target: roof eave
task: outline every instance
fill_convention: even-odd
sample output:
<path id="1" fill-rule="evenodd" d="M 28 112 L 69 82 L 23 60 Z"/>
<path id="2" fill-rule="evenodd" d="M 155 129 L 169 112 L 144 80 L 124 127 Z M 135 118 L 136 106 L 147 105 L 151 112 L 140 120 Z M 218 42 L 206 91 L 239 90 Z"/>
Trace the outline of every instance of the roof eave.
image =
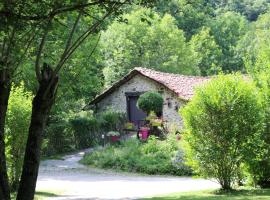
<path id="1" fill-rule="evenodd" d="M 111 93 L 117 88 L 121 85 L 128 81 L 136 75 L 140 73 L 141 74 L 138 70 L 135 69 L 135 70 L 130 71 L 128 74 L 118 81 L 112 84 L 113 85 L 104 91 L 94 99 L 87 104 L 83 109 L 87 110 L 87 107 L 88 109 L 90 105 L 94 105 L 100 102 L 107 94 Z"/>

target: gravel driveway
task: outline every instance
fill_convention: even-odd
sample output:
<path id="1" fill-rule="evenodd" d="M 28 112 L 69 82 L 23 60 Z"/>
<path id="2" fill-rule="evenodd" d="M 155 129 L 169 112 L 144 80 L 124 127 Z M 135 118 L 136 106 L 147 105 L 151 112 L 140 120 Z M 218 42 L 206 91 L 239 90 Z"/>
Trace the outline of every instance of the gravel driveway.
<path id="1" fill-rule="evenodd" d="M 118 173 L 110 171 L 90 168 L 80 164 L 78 162 L 86 152 L 91 150 L 86 150 L 73 155 L 65 156 L 63 160 L 48 160 L 41 163 L 37 186 L 37 191 L 49 191 L 55 193 L 60 193 L 59 197 L 51 197 L 47 199 L 59 200 L 70 199 L 76 200 L 97 199 L 135 199 L 150 196 L 156 196 L 164 194 L 185 191 L 191 191 L 218 188 L 218 184 L 210 180 L 198 179 L 193 179 L 189 177 L 176 177 L 154 176 L 147 176 L 125 173 Z"/>

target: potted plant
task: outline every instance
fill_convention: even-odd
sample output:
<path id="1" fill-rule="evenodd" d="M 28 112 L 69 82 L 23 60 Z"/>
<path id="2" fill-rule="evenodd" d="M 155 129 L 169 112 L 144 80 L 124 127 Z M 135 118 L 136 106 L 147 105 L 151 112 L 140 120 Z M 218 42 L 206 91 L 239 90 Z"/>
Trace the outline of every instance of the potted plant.
<path id="1" fill-rule="evenodd" d="M 147 127 L 141 127 L 139 131 L 139 135 L 142 141 L 143 139 L 144 141 L 148 139 L 149 135 L 149 130 L 151 130 Z"/>
<path id="2" fill-rule="evenodd" d="M 144 118 L 148 121 L 150 121 L 157 118 L 157 116 L 154 111 L 150 111 L 150 112 L 146 118 Z"/>
<path id="3" fill-rule="evenodd" d="M 162 113 L 163 107 L 163 103 L 164 103 L 162 95 L 157 92 L 154 92 L 150 91 L 145 93 L 140 96 L 137 102 L 137 107 L 147 113 L 148 115 L 152 112 L 156 113 L 154 114 Z"/>
<path id="4" fill-rule="evenodd" d="M 159 118 L 155 119 L 154 119 L 150 121 L 151 125 L 154 127 L 158 127 L 162 126 L 162 119 L 157 119 Z"/>
<path id="5" fill-rule="evenodd" d="M 151 111 L 146 119 L 147 120 L 149 121 L 150 125 L 154 127 L 158 127 L 162 126 L 163 120 L 160 118 L 158 118 L 154 111 Z"/>
<path id="6" fill-rule="evenodd" d="M 116 131 L 110 131 L 107 133 L 107 137 L 108 135 L 110 137 L 112 142 L 116 142 L 119 141 L 120 137 L 120 133 Z"/>
<path id="7" fill-rule="evenodd" d="M 133 130 L 134 128 L 134 124 L 132 122 L 128 122 L 125 124 L 125 128 L 128 130 Z"/>

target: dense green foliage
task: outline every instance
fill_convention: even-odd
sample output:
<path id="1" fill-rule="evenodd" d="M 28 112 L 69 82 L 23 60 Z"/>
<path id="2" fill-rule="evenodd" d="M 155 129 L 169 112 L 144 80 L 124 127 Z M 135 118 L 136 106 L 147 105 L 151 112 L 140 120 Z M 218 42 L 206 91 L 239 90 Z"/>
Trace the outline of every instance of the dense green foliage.
<path id="1" fill-rule="evenodd" d="M 108 132 L 113 131 L 122 131 L 126 121 L 127 123 L 126 115 L 123 113 L 118 112 L 114 112 L 110 110 L 109 110 L 96 115 L 90 114 L 85 112 L 75 115 L 70 121 L 73 131 L 75 138 L 75 143 L 77 148 L 80 149 L 85 148 L 99 144 L 102 144 L 103 142 L 101 135 L 104 134 L 105 136 Z"/>
<path id="2" fill-rule="evenodd" d="M 185 40 L 184 33 L 182 30 L 177 28 L 175 19 L 171 16 L 167 14 L 162 17 L 157 13 L 149 9 L 139 8 L 141 9 L 136 9 L 130 13 L 123 16 L 124 22 L 114 21 L 102 35 L 100 44 L 104 58 L 104 69 L 105 83 L 108 85 L 117 80 L 128 72 L 129 70 L 139 66 L 148 67 L 167 72 L 187 74 L 198 74 L 196 59 L 192 51 Z"/>
<path id="3" fill-rule="evenodd" d="M 137 102 L 137 104 L 138 108 L 139 108 L 145 112 L 149 114 L 152 111 L 156 113 L 156 114 L 160 114 L 162 112 L 163 108 L 163 100 L 164 102 L 162 95 L 156 92 L 147 92 L 141 95 L 140 96 Z"/>
<path id="4" fill-rule="evenodd" d="M 255 179 L 255 183 L 263 187 L 270 187 L 270 170 L 269 172 L 270 164 L 270 123 L 269 119 L 270 115 L 270 82 L 269 84 L 270 76 L 270 58 L 268 53 L 270 49 L 267 45 L 269 41 L 265 40 L 265 44 L 260 44 L 261 48 L 257 53 L 254 58 L 254 63 L 252 68 L 249 64 L 248 69 L 250 70 L 250 74 L 254 79 L 258 87 L 261 91 L 263 95 L 264 104 L 265 112 L 265 127 L 262 134 L 262 139 L 264 143 L 262 144 L 260 149 L 258 149 L 259 153 L 257 154 L 256 161 L 252 163 L 249 167 L 254 179 Z"/>
<path id="5" fill-rule="evenodd" d="M 256 184 L 264 188 L 269 188 L 270 186 L 270 170 L 269 172 L 270 164 L 270 124 L 269 120 L 270 114 L 269 110 L 270 106 L 269 97 L 270 94 L 269 73 L 262 73 L 260 74 L 255 75 L 257 76 L 255 77 L 260 79 L 259 80 L 257 79 L 256 82 L 258 86 L 261 90 L 264 95 L 265 120 L 265 126 L 261 136 L 261 140 L 263 141 L 260 146 L 261 147 L 257 149 L 256 159 L 251 162 L 250 161 L 249 170 L 252 175 L 255 184 Z"/>
<path id="6" fill-rule="evenodd" d="M 222 53 L 221 49 L 217 44 L 214 37 L 210 33 L 210 28 L 206 27 L 203 27 L 201 31 L 197 34 L 193 35 L 190 41 L 191 48 L 193 49 L 199 62 L 198 64 L 199 70 L 200 68 L 201 75 L 205 76 L 207 75 L 216 74 L 220 71 L 222 70 L 221 67 L 220 58 L 221 60 Z"/>
<path id="7" fill-rule="evenodd" d="M 225 9 L 230 10 L 236 12 L 238 12 L 246 17 L 248 20 L 253 21 L 257 19 L 259 15 L 265 13 L 269 8 L 269 0 L 240 0 L 242 1 L 236 0 L 229 0 Z"/>
<path id="8" fill-rule="evenodd" d="M 239 176 L 240 166 L 244 163 L 250 164 L 254 162 L 258 154 L 258 150 L 263 143 L 261 139 L 261 132 L 264 126 L 264 112 L 262 103 L 260 98 L 260 94 L 253 83 L 243 79 L 240 75 L 221 75 L 217 78 L 212 80 L 203 87 L 197 90 L 195 95 L 191 102 L 182 110 L 182 114 L 187 131 L 185 135 L 185 139 L 187 143 L 188 151 L 188 160 L 192 167 L 207 177 L 213 177 L 217 179 L 221 185 L 223 189 L 230 189 Z"/>
<path id="9" fill-rule="evenodd" d="M 214 8 L 208 1 L 202 0 L 191 1 L 185 0 L 172 0 L 167 2 L 165 1 L 161 1 L 157 4 L 156 9 L 163 14 L 170 13 L 176 20 L 177 26 L 184 31 L 187 38 L 189 39 L 200 30 L 200 28 L 206 24 L 209 19 L 214 15 Z"/>
<path id="10" fill-rule="evenodd" d="M 43 143 L 43 155 L 51 155 L 59 153 L 64 153 L 80 149 L 92 147 L 98 145 L 103 145 L 104 142 L 102 138 L 102 134 L 106 135 L 110 131 L 116 131 L 123 132 L 123 130 L 127 121 L 125 113 L 115 112 L 111 110 L 108 110 L 99 114 L 94 114 L 91 112 L 82 111 L 77 113 L 71 113 L 61 116 L 61 118 L 50 119 L 50 125 L 47 129 L 45 133 L 46 138 Z M 105 142 L 108 143 L 107 139 Z"/>
<path id="11" fill-rule="evenodd" d="M 32 99 L 32 94 L 25 91 L 24 84 L 21 83 L 19 86 L 13 86 L 10 97 L 9 102 L 6 125 L 6 138 L 5 140 L 7 145 L 6 150 L 8 166 L 8 170 L 10 183 L 12 190 L 16 190 L 18 186 L 20 178 L 21 172 L 21 167 L 22 167 L 25 148 L 27 137 L 30 115 L 31 117 Z"/>
<path id="12" fill-rule="evenodd" d="M 247 27 L 248 26 L 247 21 L 244 17 L 237 13 L 231 12 L 227 12 L 222 14 L 211 20 L 210 25 L 211 32 L 215 38 L 216 42 L 222 51 L 222 55 L 219 61 L 220 67 L 221 65 L 224 72 L 239 71 L 244 71 L 243 61 L 241 57 L 238 57 L 236 49 L 238 42 L 241 38 L 246 32 L 248 30 Z"/>
<path id="13" fill-rule="evenodd" d="M 161 141 L 152 136 L 148 139 L 147 143 L 142 143 L 135 139 L 130 139 L 126 141 L 121 142 L 121 144 L 117 146 L 109 146 L 104 149 L 92 152 L 93 153 L 86 154 L 81 162 L 84 164 L 102 168 L 108 168 L 125 171 L 152 174 L 161 174 L 184 175 L 191 175 L 191 169 L 185 165 L 183 160 L 184 154 L 177 141 L 173 134 L 167 140 Z"/>

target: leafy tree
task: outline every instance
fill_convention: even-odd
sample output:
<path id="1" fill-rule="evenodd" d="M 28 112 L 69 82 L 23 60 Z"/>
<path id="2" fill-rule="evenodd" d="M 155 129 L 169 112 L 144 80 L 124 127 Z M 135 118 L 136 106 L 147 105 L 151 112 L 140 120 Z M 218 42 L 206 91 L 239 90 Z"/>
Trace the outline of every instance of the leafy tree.
<path id="1" fill-rule="evenodd" d="M 218 16 L 209 23 L 211 29 L 211 33 L 215 38 L 215 40 L 220 47 L 222 51 L 222 55 L 220 60 L 220 64 L 224 72 L 229 72 L 233 71 L 244 70 L 242 57 L 238 57 L 236 46 L 237 47 L 238 42 L 245 33 L 246 33 L 248 26 L 247 22 L 245 18 L 239 14 L 232 12 L 227 12 Z"/>
<path id="2" fill-rule="evenodd" d="M 199 62 L 198 66 L 199 66 L 201 74 L 205 76 L 213 74 L 217 74 L 221 67 L 219 65 L 219 59 L 221 58 L 222 52 L 220 48 L 216 43 L 215 38 L 211 35 L 210 34 L 210 29 L 206 27 L 203 27 L 201 31 L 197 34 L 192 37 L 190 41 L 191 48 L 196 52 L 196 57 L 198 58 Z"/>
<path id="3" fill-rule="evenodd" d="M 254 66 L 257 65 L 258 67 L 260 61 L 261 68 L 262 67 L 267 65 L 267 63 L 264 64 L 263 62 L 267 62 L 267 51 L 269 51 L 270 39 L 270 33 L 269 35 L 270 27 L 270 12 L 267 13 L 262 15 L 261 15 L 256 22 L 254 22 L 249 30 L 242 38 L 239 43 L 237 47 L 237 51 L 239 55 L 240 56 L 244 58 L 248 65 L 248 66 L 245 67 L 251 67 L 247 70 L 253 70 Z M 261 57 L 259 60 L 258 62 L 258 57 Z"/>
<path id="4" fill-rule="evenodd" d="M 233 184 L 237 178 L 241 163 L 250 161 L 256 157 L 256 151 L 262 143 L 260 135 L 264 125 L 264 113 L 262 104 L 260 100 L 260 95 L 254 84 L 245 80 L 239 75 L 220 75 L 215 79 L 211 80 L 208 84 L 198 89 L 190 103 L 182 110 L 182 114 L 187 132 L 184 137 L 185 141 L 187 142 L 188 154 L 187 158 L 190 165 L 201 174 L 207 177 L 213 177 L 217 179 L 223 189 L 231 189 Z"/>
<path id="5" fill-rule="evenodd" d="M 246 64 L 247 70 L 254 79 L 258 87 L 263 94 L 264 99 L 265 119 L 265 128 L 262 135 L 263 145 L 259 146 L 262 147 L 258 149 L 258 153 L 256 157 L 256 160 L 250 163 L 249 168 L 254 179 L 254 182 L 262 187 L 270 187 L 270 174 L 269 170 L 270 166 L 270 124 L 269 120 L 270 114 L 270 84 L 269 82 L 270 78 L 269 73 L 270 75 L 270 50 L 269 46 L 270 42 L 269 37 L 262 37 L 261 40 L 256 40 L 259 42 L 258 46 L 259 46 L 258 50 L 254 56 L 253 60 L 247 60 Z M 267 32 L 260 30 L 256 30 L 265 36 L 268 34 Z"/>
<path id="6" fill-rule="evenodd" d="M 269 7 L 269 0 L 225 0 L 227 1 L 221 0 L 208 0 L 207 3 L 215 10 L 215 14 L 218 14 L 230 11 L 238 13 L 244 16 L 250 21 L 256 21 L 259 15 L 263 14 L 263 13 L 267 12 L 267 11 Z"/>
<path id="7" fill-rule="evenodd" d="M 158 12 L 165 14 L 165 13 L 169 13 L 176 19 L 176 23 L 178 27 L 184 31 L 187 38 L 190 39 L 192 35 L 196 34 L 202 26 L 204 26 L 208 20 L 214 16 L 214 11 L 213 7 L 208 1 L 204 0 L 197 0 L 193 1 L 183 0 L 177 0 L 163 1 L 161 0 L 157 2 L 156 8 Z"/>
<path id="8" fill-rule="evenodd" d="M 61 153 L 73 150 L 75 146 L 73 142 L 72 132 L 70 130 L 68 120 L 70 113 L 81 111 L 83 105 L 99 93 L 103 84 L 102 69 L 99 63 L 100 57 L 99 49 L 96 47 L 99 41 L 100 34 L 93 34 L 92 39 L 84 42 L 77 50 L 66 64 L 64 70 L 60 72 L 61 78 L 57 95 L 55 100 L 55 104 L 50 113 L 48 120 L 43 142 L 42 154 L 46 156 L 57 153 Z M 46 54 L 51 56 L 46 56 L 46 62 L 53 63 L 60 54 L 67 36 L 66 26 L 61 25 L 54 28 L 54 32 L 48 34 L 48 40 L 50 41 L 46 46 Z M 35 93 L 37 89 L 37 83 L 35 79 L 35 74 L 32 68 L 33 68 L 34 58 L 25 61 L 17 78 L 25 80 L 25 85 L 27 89 Z M 68 18 L 62 18 L 60 23 L 67 25 L 71 24 L 77 17 L 71 14 Z M 87 27 L 91 20 L 87 18 L 80 21 L 80 26 Z M 79 30 L 75 33 L 78 34 Z"/>
<path id="9" fill-rule="evenodd" d="M 14 2 L 4 0 L 0 2 L 0 43 L 1 47 L 0 56 L 0 199 L 6 200 L 10 200 L 10 191 L 8 182 L 8 178 L 6 165 L 5 146 L 4 138 L 5 128 L 6 114 L 8 105 L 8 101 L 11 89 L 12 81 L 14 75 L 21 64 L 22 64 L 22 60 L 26 59 L 31 45 L 32 45 L 36 35 L 38 28 L 37 23 L 22 19 L 21 21 L 22 16 L 26 16 L 26 13 L 29 7 L 25 6 L 28 2 L 19 0 Z M 32 7 L 32 12 L 36 13 L 37 9 L 36 7 Z M 44 2 L 40 3 L 40 7 L 44 7 Z M 21 12 L 17 16 L 12 12 Z"/>
<path id="10" fill-rule="evenodd" d="M 264 99 L 265 119 L 265 124 L 263 132 L 261 136 L 261 138 L 263 141 L 260 146 L 261 147 L 257 149 L 256 159 L 250 161 L 248 166 L 253 178 L 254 183 L 257 185 L 261 186 L 263 188 L 270 188 L 270 170 L 269 172 L 270 164 L 270 124 L 269 120 L 270 114 L 269 109 L 270 111 L 270 103 L 269 99 L 270 95 L 269 72 L 270 72 L 269 67 L 270 61 L 267 66 L 263 66 L 269 69 L 266 69 L 260 70 L 255 73 L 252 74 L 256 82 L 258 87 L 259 87 L 263 94 Z"/>
<path id="11" fill-rule="evenodd" d="M 229 0 L 227 4 L 227 9 L 231 11 L 237 12 L 245 16 L 250 21 L 256 21 L 259 15 L 265 13 L 269 8 L 269 0 Z"/>
<path id="12" fill-rule="evenodd" d="M 12 86 L 11 94 L 9 99 L 9 103 L 7 115 L 6 130 L 6 143 L 7 147 L 6 150 L 8 167 L 8 171 L 11 188 L 14 192 L 18 187 L 22 169 L 25 147 L 27 139 L 29 123 L 31 114 L 32 100 L 32 93 L 26 92 L 23 84 L 19 85 L 21 86 L 16 87 Z"/>
<path id="13" fill-rule="evenodd" d="M 141 66 L 153 68 L 161 71 L 186 74 L 198 74 L 197 62 L 192 51 L 185 41 L 185 39 L 183 31 L 178 29 L 173 18 L 169 14 L 162 17 L 149 9 L 141 8 L 123 16 L 123 19 L 125 19 L 126 23 L 115 21 L 109 27 L 102 35 L 101 40 L 101 47 L 103 54 L 104 73 L 106 85 L 109 85 L 127 73 L 131 69 L 135 67 Z"/>

